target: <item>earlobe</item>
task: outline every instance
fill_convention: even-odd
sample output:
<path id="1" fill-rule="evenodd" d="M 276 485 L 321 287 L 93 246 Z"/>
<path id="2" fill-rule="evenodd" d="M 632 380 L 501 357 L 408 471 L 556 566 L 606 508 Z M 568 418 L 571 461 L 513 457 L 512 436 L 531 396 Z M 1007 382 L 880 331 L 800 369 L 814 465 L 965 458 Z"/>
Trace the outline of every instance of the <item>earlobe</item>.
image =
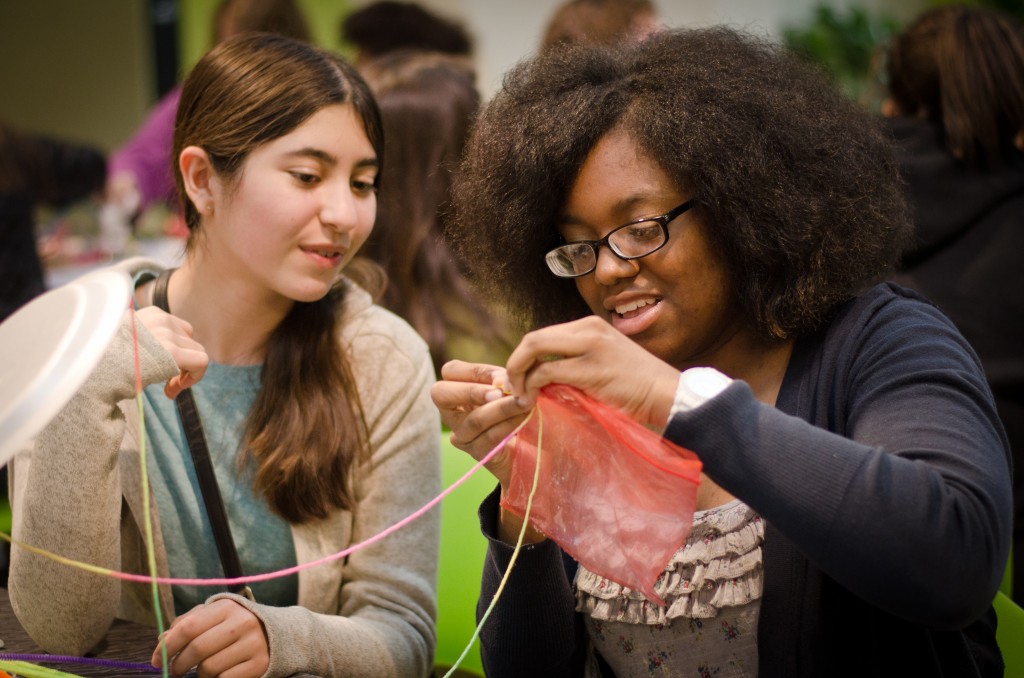
<path id="1" fill-rule="evenodd" d="M 209 213 L 212 209 L 216 176 L 209 156 L 205 150 L 197 146 L 188 146 L 181 151 L 178 160 L 179 170 L 182 176 L 185 191 L 199 213 Z"/>

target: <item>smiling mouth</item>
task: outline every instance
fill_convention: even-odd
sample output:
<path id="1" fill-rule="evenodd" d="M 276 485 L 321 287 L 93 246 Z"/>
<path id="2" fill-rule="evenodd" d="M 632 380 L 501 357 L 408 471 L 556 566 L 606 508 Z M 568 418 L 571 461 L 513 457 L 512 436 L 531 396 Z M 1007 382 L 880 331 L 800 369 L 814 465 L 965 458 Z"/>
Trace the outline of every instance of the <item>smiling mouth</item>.
<path id="1" fill-rule="evenodd" d="M 653 306 L 659 303 L 661 299 L 651 298 L 649 299 L 642 299 L 633 301 L 618 305 L 614 309 L 615 313 L 621 318 L 634 317 L 642 309 L 648 306 Z"/>
<path id="2" fill-rule="evenodd" d="M 340 250 L 333 249 L 305 248 L 302 250 L 308 253 L 315 254 L 328 259 L 339 257 L 342 255 Z"/>

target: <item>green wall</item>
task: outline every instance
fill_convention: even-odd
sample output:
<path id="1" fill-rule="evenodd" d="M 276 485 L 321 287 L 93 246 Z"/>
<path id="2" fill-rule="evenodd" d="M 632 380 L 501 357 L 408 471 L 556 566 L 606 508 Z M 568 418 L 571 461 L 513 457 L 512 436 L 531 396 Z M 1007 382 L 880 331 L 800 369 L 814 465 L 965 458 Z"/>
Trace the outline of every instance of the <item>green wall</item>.
<path id="1" fill-rule="evenodd" d="M 179 31 L 180 61 L 184 72 L 187 72 L 212 44 L 212 18 L 220 0 L 179 0 Z M 308 20 L 314 42 L 323 47 L 344 52 L 339 39 L 340 23 L 351 5 L 350 0 L 297 0 Z"/>

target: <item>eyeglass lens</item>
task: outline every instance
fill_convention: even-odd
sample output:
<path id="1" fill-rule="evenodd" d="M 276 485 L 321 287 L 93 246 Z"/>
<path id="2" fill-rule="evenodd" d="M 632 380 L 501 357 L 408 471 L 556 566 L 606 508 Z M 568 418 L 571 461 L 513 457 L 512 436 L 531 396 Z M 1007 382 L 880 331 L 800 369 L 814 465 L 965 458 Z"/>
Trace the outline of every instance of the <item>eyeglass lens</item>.
<path id="1" fill-rule="evenodd" d="M 642 257 L 656 250 L 665 243 L 665 233 L 660 223 L 656 221 L 644 221 L 623 226 L 608 234 L 605 240 L 618 256 L 629 259 Z M 548 253 L 546 259 L 551 270 L 557 274 L 569 276 L 578 276 L 588 273 L 596 267 L 599 244 L 587 242 L 564 245 Z"/>

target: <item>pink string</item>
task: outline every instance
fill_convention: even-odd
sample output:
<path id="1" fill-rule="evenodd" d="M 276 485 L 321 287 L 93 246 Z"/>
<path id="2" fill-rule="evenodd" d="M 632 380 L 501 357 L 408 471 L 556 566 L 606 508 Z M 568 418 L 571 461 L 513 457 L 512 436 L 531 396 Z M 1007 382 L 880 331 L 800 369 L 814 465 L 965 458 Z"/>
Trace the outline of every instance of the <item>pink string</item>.
<path id="1" fill-rule="evenodd" d="M 371 537 L 334 554 L 329 555 L 320 559 L 273 572 L 232 578 L 213 578 L 207 579 L 189 578 L 153 577 L 146 575 L 111 571 L 110 575 L 120 580 L 133 582 L 166 584 L 200 586 L 227 586 L 265 581 L 294 574 L 304 570 L 343 558 L 358 550 L 373 544 L 416 520 L 438 504 L 449 494 L 465 482 L 496 455 L 514 435 L 518 434 L 520 427 L 516 427 L 460 478 L 436 497 L 419 509 L 405 518 Z"/>

